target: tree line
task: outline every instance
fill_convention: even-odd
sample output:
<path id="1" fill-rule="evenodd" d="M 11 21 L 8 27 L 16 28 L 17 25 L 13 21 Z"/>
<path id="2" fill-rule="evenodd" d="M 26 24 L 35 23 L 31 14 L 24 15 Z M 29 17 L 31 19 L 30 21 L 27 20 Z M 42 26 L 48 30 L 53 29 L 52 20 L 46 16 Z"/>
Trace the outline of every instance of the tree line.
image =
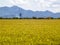
<path id="1" fill-rule="evenodd" d="M 0 19 L 60 19 L 60 18 L 59 18 L 47 17 L 46 18 L 42 17 L 37 17 L 39 18 L 35 17 L 30 18 L 28 17 L 20 18 L 16 17 L 10 18 L 6 18 L 0 17 Z"/>

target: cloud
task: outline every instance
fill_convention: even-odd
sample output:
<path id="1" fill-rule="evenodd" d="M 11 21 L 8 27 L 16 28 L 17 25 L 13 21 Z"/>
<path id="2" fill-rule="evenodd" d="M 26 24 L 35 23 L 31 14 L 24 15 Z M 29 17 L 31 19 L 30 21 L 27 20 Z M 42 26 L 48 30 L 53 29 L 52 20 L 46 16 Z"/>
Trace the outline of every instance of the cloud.
<path id="1" fill-rule="evenodd" d="M 0 3 L 0 4 L 9 6 L 16 5 L 23 8 L 28 10 L 29 8 L 29 10 L 38 11 L 42 11 L 49 10 L 53 12 L 60 12 L 60 0 L 4 0 L 6 1 L 3 0 L 3 3 Z M 1 0 L 0 2 L 2 2 Z"/>
<path id="2" fill-rule="evenodd" d="M 12 6 L 16 4 L 11 0 L 7 0 L 3 1 L 5 0 L 0 0 L 0 7 L 5 6 Z"/>
<path id="3" fill-rule="evenodd" d="M 52 11 L 53 12 L 60 12 L 60 0 L 56 0 L 52 3 L 51 4 L 51 5 L 48 10 Z"/>
<path id="4" fill-rule="evenodd" d="M 24 8 L 26 9 L 37 10 L 46 10 L 47 6 L 48 7 L 50 6 L 47 4 L 48 3 L 43 0 L 39 1 L 41 0 L 15 0 L 13 1 L 17 4 L 16 5 L 20 6 L 19 5 Z"/>

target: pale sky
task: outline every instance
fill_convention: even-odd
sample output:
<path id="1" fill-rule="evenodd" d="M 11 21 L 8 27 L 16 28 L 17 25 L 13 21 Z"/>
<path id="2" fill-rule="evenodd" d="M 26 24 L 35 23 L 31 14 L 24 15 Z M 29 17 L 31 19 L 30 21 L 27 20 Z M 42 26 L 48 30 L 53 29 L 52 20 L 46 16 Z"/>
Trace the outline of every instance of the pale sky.
<path id="1" fill-rule="evenodd" d="M 0 7 L 7 6 L 9 6 L 10 7 L 15 5 L 27 10 L 39 11 L 43 11 L 48 10 L 54 12 L 60 12 L 60 0 L 0 0 Z"/>

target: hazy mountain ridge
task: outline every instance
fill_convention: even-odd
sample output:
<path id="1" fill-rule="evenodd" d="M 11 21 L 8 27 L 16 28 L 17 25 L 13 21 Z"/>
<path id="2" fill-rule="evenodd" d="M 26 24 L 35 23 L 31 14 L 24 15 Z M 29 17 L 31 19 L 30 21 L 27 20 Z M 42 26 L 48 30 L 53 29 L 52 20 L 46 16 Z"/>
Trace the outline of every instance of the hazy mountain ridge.
<path id="1" fill-rule="evenodd" d="M 22 15 L 22 17 L 60 17 L 60 13 L 54 13 L 47 10 L 48 11 L 35 11 L 29 10 L 25 10 L 19 7 L 15 6 L 11 7 L 0 7 L 0 17 L 19 17 L 20 12 Z"/>

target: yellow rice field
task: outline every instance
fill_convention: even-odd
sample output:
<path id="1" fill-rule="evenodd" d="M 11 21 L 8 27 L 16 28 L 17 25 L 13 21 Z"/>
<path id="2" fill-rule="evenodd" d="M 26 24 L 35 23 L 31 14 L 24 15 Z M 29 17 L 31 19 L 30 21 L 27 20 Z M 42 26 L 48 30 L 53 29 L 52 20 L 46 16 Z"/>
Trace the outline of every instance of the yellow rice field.
<path id="1" fill-rule="evenodd" d="M 37 20 L 33 19 L 0 19 L 0 45 L 60 45 L 60 20 L 58 19 L 59 20 L 55 19 L 52 20 L 50 18 L 49 20 L 47 19 L 42 20 L 41 18 L 41 20 L 35 19 Z"/>

